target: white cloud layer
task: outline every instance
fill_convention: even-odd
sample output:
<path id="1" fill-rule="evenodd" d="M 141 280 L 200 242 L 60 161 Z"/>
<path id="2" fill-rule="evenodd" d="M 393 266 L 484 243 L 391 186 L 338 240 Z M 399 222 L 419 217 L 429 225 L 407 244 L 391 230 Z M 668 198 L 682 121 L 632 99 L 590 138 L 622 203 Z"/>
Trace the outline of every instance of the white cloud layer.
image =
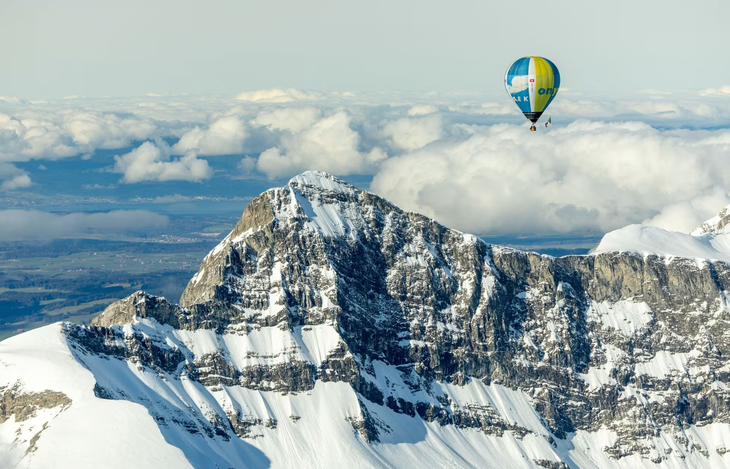
<path id="1" fill-rule="evenodd" d="M 449 225 L 473 232 L 564 232 L 588 230 L 606 231 L 648 219 L 661 226 L 688 231 L 696 221 L 707 219 L 727 203 L 715 187 L 730 188 L 730 175 L 725 163 L 730 147 L 730 131 L 660 131 L 646 124 L 637 122 L 615 123 L 577 121 L 565 127 L 535 134 L 517 126 L 505 125 L 464 127 L 464 138 L 441 141 L 420 150 L 389 159 L 382 165 L 371 186 L 373 190 L 405 208 L 432 216 Z M 709 196 L 697 198 L 697 194 L 709 192 Z M 684 204 L 682 209 L 672 208 L 677 204 Z"/>
<path id="2" fill-rule="evenodd" d="M 30 176 L 24 171 L 9 163 L 0 162 L 0 190 L 13 190 L 28 187 L 32 184 Z"/>
<path id="3" fill-rule="evenodd" d="M 172 147 L 173 154 L 184 154 L 188 152 L 193 151 L 200 155 L 207 156 L 233 154 L 240 154 L 243 150 L 243 143 L 247 135 L 243 121 L 237 116 L 231 115 L 222 117 L 211 123 L 207 129 L 196 127 L 192 130 L 184 134 L 176 144 Z"/>
<path id="4" fill-rule="evenodd" d="M 244 101 L 260 103 L 262 102 L 269 103 L 284 103 L 298 101 L 318 100 L 323 98 L 321 93 L 305 91 L 295 89 L 291 89 L 272 88 L 274 89 L 261 90 L 250 92 L 243 92 L 235 97 L 240 101 Z"/>
<path id="5" fill-rule="evenodd" d="M 310 107 L 301 108 L 289 107 L 284 108 L 280 108 L 270 111 L 262 111 L 251 122 L 251 124 L 265 126 L 274 130 L 284 130 L 296 133 L 312 126 L 320 117 L 322 113 L 321 109 Z"/>
<path id="6" fill-rule="evenodd" d="M 121 210 L 102 213 L 82 213 L 58 214 L 35 210 L 1 210 L 0 215 L 0 241 L 46 240 L 59 238 L 76 237 L 83 237 L 89 234 L 102 232 L 111 233 L 120 233 L 143 232 L 149 229 L 158 229 L 167 225 L 168 220 L 166 216 L 143 210 Z"/>
<path id="7" fill-rule="evenodd" d="M 143 140 L 154 136 L 159 130 L 157 125 L 146 119 L 94 111 L 64 109 L 50 112 L 30 111 L 22 112 L 17 116 L 0 113 L 0 161 L 26 161 L 32 159 L 58 159 L 92 152 L 98 149 L 111 149 L 127 147 L 136 140 Z"/>
<path id="8" fill-rule="evenodd" d="M 410 116 L 419 116 L 431 114 L 438 112 L 438 107 L 431 105 L 414 105 L 408 110 L 407 114 Z"/>
<path id="9" fill-rule="evenodd" d="M 191 197 L 178 194 L 174 194 L 172 195 L 158 196 L 153 199 L 152 203 L 158 203 L 163 204 L 174 203 L 187 202 L 195 200 Z"/>
<path id="10" fill-rule="evenodd" d="M 21 99 L 16 97 L 10 96 L 0 96 L 0 102 L 7 103 L 21 103 L 22 101 Z"/>
<path id="11" fill-rule="evenodd" d="M 439 139 L 443 136 L 443 118 L 439 115 L 429 115 L 424 117 L 405 117 L 391 122 L 386 125 L 383 130 L 383 135 L 388 138 L 391 146 L 395 148 L 409 151 L 417 149 Z"/>
<path id="12" fill-rule="evenodd" d="M 131 117 L 122 117 L 116 114 L 84 111 L 75 111 L 64 115 L 63 126 L 65 133 L 69 135 L 75 144 L 94 148 L 109 149 L 121 148 L 129 145 L 136 140 L 143 140 L 152 136 L 158 128 L 151 122 Z"/>
<path id="13" fill-rule="evenodd" d="M 359 151 L 360 135 L 350 127 L 351 117 L 346 113 L 341 111 L 318 121 L 310 127 L 297 133 L 283 135 L 279 146 L 268 149 L 259 156 L 256 166 L 257 170 L 272 178 L 289 176 L 308 169 L 316 169 L 341 175 L 358 174 L 372 174 L 380 162 L 386 158 L 386 154 L 377 147 L 366 153 Z"/>
<path id="14" fill-rule="evenodd" d="M 169 148 L 162 142 L 155 143 L 146 142 L 125 155 L 114 157 L 116 163 L 112 171 L 124 174 L 121 182 L 128 183 L 134 183 L 146 181 L 162 181 L 181 180 L 198 182 L 212 177 L 213 171 L 206 160 L 197 158 L 195 153 L 189 153 L 177 159 L 172 159 Z"/>
<path id="15" fill-rule="evenodd" d="M 715 186 L 700 193 L 688 200 L 679 201 L 668 205 L 663 208 L 660 213 L 642 223 L 661 227 L 668 230 L 677 231 L 685 233 L 689 233 L 698 227 L 708 219 L 719 212 L 721 208 L 730 204 L 730 196 L 726 190 L 719 186 Z"/>
<path id="16" fill-rule="evenodd" d="M 554 127 L 532 134 L 523 126 L 501 124 L 526 122 L 502 92 L 492 97 L 467 92 L 415 94 L 385 93 L 322 93 L 279 88 L 226 97 L 147 96 L 127 99 L 78 98 L 38 103 L 15 98 L 0 98 L 0 189 L 11 190 L 30 186 L 35 169 L 22 170 L 11 163 L 39 159 L 56 159 L 79 155 L 90 158 L 98 149 L 122 149 L 111 170 L 122 174 L 122 182 L 186 180 L 201 181 L 213 177 L 213 170 L 202 156 L 241 155 L 240 170 L 254 177 L 285 178 L 308 169 L 320 169 L 337 175 L 374 174 L 373 189 L 407 208 L 421 211 L 455 227 L 480 232 L 527 232 L 605 230 L 642 221 L 686 232 L 727 204 L 728 182 L 723 159 L 730 148 L 730 107 L 722 96 L 730 96 L 730 87 L 680 93 L 650 90 L 619 97 L 602 97 L 563 90 L 545 116 L 552 114 Z M 130 151 L 129 147 L 140 141 L 146 142 Z M 707 130 L 670 130 L 684 127 Z"/>
<path id="17" fill-rule="evenodd" d="M 730 96 L 730 85 L 725 85 L 718 88 L 708 88 L 699 94 L 703 96 Z"/>

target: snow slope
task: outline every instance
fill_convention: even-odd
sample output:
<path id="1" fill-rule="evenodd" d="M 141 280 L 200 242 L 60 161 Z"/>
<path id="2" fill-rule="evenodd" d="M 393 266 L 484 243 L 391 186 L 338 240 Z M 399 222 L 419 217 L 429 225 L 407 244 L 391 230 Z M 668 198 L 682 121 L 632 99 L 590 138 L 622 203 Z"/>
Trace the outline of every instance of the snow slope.
<path id="1" fill-rule="evenodd" d="M 62 324 L 56 323 L 0 342 L 0 387 L 21 383 L 24 392 L 41 392 L 49 389 L 63 393 L 72 400 L 71 407 L 59 412 L 49 409 L 37 412 L 37 417 L 19 423 L 12 417 L 0 425 L 0 467 L 29 468 L 97 468 L 162 467 L 193 468 L 180 448 L 167 443 L 145 407 L 128 401 L 99 399 L 94 396 L 95 375 L 74 357 L 62 332 Z M 36 450 L 26 454 L 30 440 L 41 432 Z M 17 429 L 22 429 L 22 435 L 17 435 Z"/>
<path id="2" fill-rule="evenodd" d="M 109 307 L 95 326 L 55 324 L 0 342 L 0 467 L 36 468 L 412 468 L 729 468 L 730 365 L 726 364 L 730 333 L 729 278 L 722 269 L 687 269 L 676 263 L 644 259 L 616 252 L 654 254 L 666 259 L 688 258 L 700 265 L 730 259 L 730 245 L 721 231 L 722 218 L 694 237 L 636 224 L 607 234 L 592 257 L 554 258 L 492 246 L 358 190 L 323 173 L 308 172 L 252 201 L 238 226 L 206 258 L 186 290 L 188 302 L 179 307 L 140 292 Z"/>
<path id="3" fill-rule="evenodd" d="M 684 258 L 702 260 L 717 260 L 725 262 L 730 262 L 730 206 L 724 208 L 715 216 L 707 220 L 689 234 L 665 230 L 654 226 L 635 224 L 607 233 L 593 252 L 596 255 L 609 252 L 634 252 L 646 255 L 654 255 L 665 258 Z"/>
<path id="4" fill-rule="evenodd" d="M 682 258 L 715 260 L 730 262 L 730 234 L 720 233 L 721 234 L 709 233 L 698 235 L 692 235 L 669 231 L 656 227 L 636 224 L 625 227 L 606 234 L 593 252 L 594 255 L 610 252 L 635 252 L 645 255 L 654 255 L 667 258 Z"/>
<path id="5" fill-rule="evenodd" d="M 655 464 L 635 454 L 615 461 L 603 452 L 590 449 L 613 445 L 617 435 L 607 430 L 594 433 L 580 431 L 553 447 L 550 436 L 533 407 L 532 399 L 523 392 L 471 379 L 465 387 L 440 383 L 433 394 L 448 394 L 458 407 L 487 406 L 512 423 L 529 431 L 524 437 L 506 431 L 503 436 L 487 435 L 476 429 L 462 429 L 396 413 L 385 407 L 366 401 L 367 409 L 380 425 L 391 429 L 380 442 L 369 444 L 354 430 L 349 420 L 359 418 L 358 396 L 346 382 L 318 383 L 310 392 L 285 394 L 249 390 L 238 386 L 207 388 L 184 378 L 180 380 L 122 360 L 80 353 L 70 347 L 61 324 L 54 324 L 0 342 L 0 387 L 20 381 L 27 392 L 51 389 L 65 393 L 74 403 L 61 412 L 41 411 L 33 418 L 17 423 L 13 417 L 0 425 L 0 467 L 35 468 L 253 468 L 369 468 L 373 467 L 536 468 L 535 461 L 567 461 L 571 466 L 589 468 L 619 467 L 624 468 L 727 467 L 724 458 L 713 452 L 706 459 L 696 452 L 689 452 L 673 440 L 659 438 L 658 446 L 680 452 L 686 458 L 683 465 Z M 175 419 L 204 420 L 230 406 L 237 406 L 248 416 L 277 423 L 271 426 L 263 426 L 253 438 L 239 439 L 181 431 L 178 426 L 158 422 Z M 687 433 L 715 448 L 730 440 L 730 424 L 714 424 L 700 428 L 687 428 Z M 412 393 L 396 368 L 380 362 L 376 373 L 382 385 L 396 388 L 405 396 Z M 114 400 L 95 397 L 95 384 L 125 395 L 126 399 Z M 141 330 L 154 326 L 175 336 L 176 330 L 146 321 L 130 325 Z M 36 450 L 26 453 L 30 439 L 41 431 Z M 234 337 L 216 338 L 228 344 Z"/>

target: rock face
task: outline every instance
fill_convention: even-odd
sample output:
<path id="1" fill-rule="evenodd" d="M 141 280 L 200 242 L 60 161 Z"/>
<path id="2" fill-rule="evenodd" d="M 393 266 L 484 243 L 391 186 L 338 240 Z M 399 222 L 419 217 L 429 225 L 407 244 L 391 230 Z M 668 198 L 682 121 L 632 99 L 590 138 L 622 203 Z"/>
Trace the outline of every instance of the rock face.
<path id="1" fill-rule="evenodd" d="M 718 234 L 725 233 L 730 223 L 730 206 L 728 206 L 723 209 L 714 217 L 705 222 L 691 233 L 694 236 L 699 236 L 707 234 Z"/>
<path id="2" fill-rule="evenodd" d="M 16 382 L 13 386 L 9 387 L 4 386 L 0 387 L 0 425 L 12 419 L 17 428 L 13 442 L 16 445 L 28 444 L 24 455 L 32 454 L 36 449 L 36 445 L 42 433 L 48 425 L 44 423 L 39 429 L 31 425 L 26 425 L 26 421 L 34 419 L 40 410 L 50 411 L 50 415 L 55 416 L 67 409 L 73 403 L 64 393 L 47 390 L 42 392 L 24 392 L 21 384 Z"/>
<path id="3" fill-rule="evenodd" d="M 169 443 L 180 447 L 194 467 L 206 467 L 199 441 L 195 451 L 176 443 L 184 432 L 203 440 L 227 442 L 214 453 L 218 466 L 258 466 L 242 456 L 234 442 L 243 440 L 262 450 L 274 466 L 337 466 L 348 462 L 347 457 L 301 450 L 299 444 L 318 449 L 317 432 L 332 446 L 350 449 L 369 466 L 467 467 L 501 465 L 508 467 L 722 467 L 730 464 L 725 441 L 730 435 L 730 307 L 728 300 L 730 268 L 723 262 L 621 252 L 557 258 L 490 245 L 417 214 L 405 212 L 382 198 L 348 185 L 324 173 L 309 172 L 293 178 L 287 186 L 265 192 L 250 203 L 233 231 L 204 260 L 177 305 L 142 292 L 111 305 L 88 327 L 64 325 L 70 352 L 94 374 L 96 398 L 131 401 L 145 406 Z M 104 362 L 127 362 L 155 392 L 142 391 L 106 371 Z M 322 430 L 325 414 L 350 427 L 358 451 L 334 430 Z M 310 433 L 313 441 L 293 444 L 288 436 L 298 428 Z M 410 444 L 414 449 L 401 451 L 395 443 Z"/>
<path id="4" fill-rule="evenodd" d="M 52 409 L 60 406 L 60 411 L 71 405 L 71 400 L 62 393 L 51 391 L 25 393 L 19 383 L 15 383 L 12 387 L 0 386 L 0 424 L 13 417 L 16 422 L 22 422 L 34 417 L 39 409 Z"/>

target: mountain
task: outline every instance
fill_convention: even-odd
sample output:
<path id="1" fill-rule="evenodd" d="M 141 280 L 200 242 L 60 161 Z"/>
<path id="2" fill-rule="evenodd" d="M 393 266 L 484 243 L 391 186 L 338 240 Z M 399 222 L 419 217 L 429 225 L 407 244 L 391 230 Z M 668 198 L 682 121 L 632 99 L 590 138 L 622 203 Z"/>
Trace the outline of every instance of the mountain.
<path id="1" fill-rule="evenodd" d="M 557 258 L 491 245 L 417 214 L 406 212 L 374 194 L 361 191 L 324 173 L 307 172 L 251 201 L 233 231 L 207 255 L 177 305 L 140 291 L 110 306 L 88 327 L 59 322 L 0 342 L 0 467 L 332 468 L 351 467 L 647 468 L 728 467 L 730 438 L 730 303 L 730 273 L 719 234 L 712 231 L 693 237 L 635 225 L 607 235 L 592 255 Z"/>
<path id="2" fill-rule="evenodd" d="M 708 220 L 690 234 L 694 236 L 701 236 L 707 234 L 711 234 L 718 235 L 727 234 L 728 230 L 730 227 L 730 205 L 728 205 L 714 217 Z"/>
<path id="3" fill-rule="evenodd" d="M 624 228 L 606 234 L 593 253 L 598 254 L 612 252 L 632 252 L 639 253 L 645 256 L 652 255 L 670 259 L 675 257 L 701 260 L 706 259 L 730 262 L 730 206 L 727 206 L 716 216 L 708 220 L 689 234 L 669 231 L 657 227 L 641 225 L 630 225 Z"/>

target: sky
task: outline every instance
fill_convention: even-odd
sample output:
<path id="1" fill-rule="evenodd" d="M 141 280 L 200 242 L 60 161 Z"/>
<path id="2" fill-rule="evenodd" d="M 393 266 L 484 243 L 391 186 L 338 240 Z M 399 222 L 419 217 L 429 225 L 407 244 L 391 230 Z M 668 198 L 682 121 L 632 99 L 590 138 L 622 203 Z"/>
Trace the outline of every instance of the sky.
<path id="1" fill-rule="evenodd" d="M 711 0 L 693 2 L 559 1 L 517 8 L 509 2 L 182 2 L 0 1 L 0 6 L 0 41 L 6 45 L 0 65 L 0 240 L 73 236 L 91 229 L 114 232 L 137 220 L 138 228 L 160 229 L 173 214 L 239 214 L 249 199 L 305 170 L 323 170 L 455 228 L 478 234 L 537 234 L 605 232 L 633 223 L 645 223 L 687 233 L 730 203 L 730 94 L 729 63 L 716 54 L 730 36 L 720 22 L 730 11 L 730 3 Z M 534 133 L 503 90 L 504 70 L 523 55 L 544 55 L 561 69 L 562 87 L 547 113 L 554 125 Z"/>
<path id="2" fill-rule="evenodd" d="M 364 2 L 325 0 L 281 0 L 255 1 L 127 0 L 123 2 L 101 2 L 97 0 L 1 0 L 0 5 L 0 43 L 4 44 L 0 75 L 2 94 L 34 99 L 60 98 L 66 96 L 133 96 L 151 93 L 229 94 L 280 87 L 337 91 L 450 91 L 461 90 L 484 91 L 500 85 L 505 70 L 517 57 L 541 54 L 556 63 L 564 74 L 563 86 L 577 90 L 609 93 L 653 88 L 672 89 L 718 87 L 730 71 L 730 63 L 717 54 L 730 37 L 725 21 L 730 13 L 730 3 L 724 0 L 614 0 L 610 2 L 555 0 L 548 3 L 493 1 L 371 0 Z"/>

